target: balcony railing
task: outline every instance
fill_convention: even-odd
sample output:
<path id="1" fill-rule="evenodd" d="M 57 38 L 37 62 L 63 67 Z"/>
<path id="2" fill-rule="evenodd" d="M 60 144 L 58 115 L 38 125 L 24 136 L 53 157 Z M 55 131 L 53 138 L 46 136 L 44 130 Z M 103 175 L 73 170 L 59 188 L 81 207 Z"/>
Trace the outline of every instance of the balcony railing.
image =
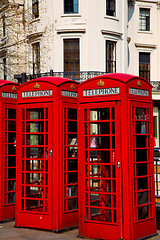
<path id="1" fill-rule="evenodd" d="M 99 75 L 106 74 L 106 72 L 94 71 L 72 72 L 53 72 L 53 70 L 49 71 L 51 72 L 43 73 L 42 73 L 31 75 L 33 74 L 29 75 L 26 75 L 26 79 L 27 81 L 33 79 L 41 77 L 50 76 L 54 76 L 66 78 L 80 82 L 82 82 L 88 79 Z"/>

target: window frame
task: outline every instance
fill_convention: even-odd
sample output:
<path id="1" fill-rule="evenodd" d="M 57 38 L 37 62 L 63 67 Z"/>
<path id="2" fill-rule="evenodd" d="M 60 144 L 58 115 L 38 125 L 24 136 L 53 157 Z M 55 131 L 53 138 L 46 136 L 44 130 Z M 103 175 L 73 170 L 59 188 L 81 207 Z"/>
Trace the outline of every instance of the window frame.
<path id="1" fill-rule="evenodd" d="M 32 0 L 32 18 L 37 19 L 35 18 L 39 18 L 39 0 Z"/>
<path id="2" fill-rule="evenodd" d="M 65 38 L 63 39 L 63 70 L 64 70 L 64 72 L 79 72 L 80 71 L 80 38 L 78 37 L 77 38 Z M 69 55 L 68 55 L 68 53 L 66 53 L 66 51 L 67 49 L 65 45 L 65 42 L 67 42 L 67 41 L 69 42 L 70 40 L 74 42 L 74 41 L 77 41 L 78 42 L 78 45 L 77 46 L 79 47 L 74 49 L 74 48 L 68 48 L 69 51 L 71 51 L 69 52 Z M 78 58 L 75 57 L 74 54 L 75 54 L 75 50 L 78 50 Z M 68 64 L 70 64 L 69 68 L 66 67 L 66 65 L 68 61 Z M 69 55 L 73 54 L 73 57 L 70 57 Z M 69 57 L 65 57 L 67 54 Z M 70 70 L 72 67 L 74 70 Z M 77 59 L 77 63 L 76 63 L 76 59 Z M 76 52 L 77 55 L 77 52 Z M 67 61 L 67 60 L 69 60 Z M 78 64 L 76 65 L 76 64 Z M 73 65 L 72 65 L 73 64 Z"/>
<path id="3" fill-rule="evenodd" d="M 64 14 L 78 14 L 79 12 L 79 0 L 68 0 L 64 0 L 63 3 L 64 8 L 63 11 L 64 9 Z M 68 1 L 68 7 L 67 5 L 67 1 Z M 73 9 L 71 9 L 72 6 Z M 72 1 L 72 3 L 70 2 Z"/>
<path id="4" fill-rule="evenodd" d="M 143 7 L 139 7 L 139 31 L 148 32 L 150 31 L 150 26 L 151 20 L 150 22 L 151 13 L 150 8 Z M 146 14 L 141 13 L 141 9 L 142 10 L 145 12 L 146 12 Z M 147 16 L 147 12 L 149 13 L 149 16 Z"/>
<path id="5" fill-rule="evenodd" d="M 116 73 L 116 46 L 117 42 L 115 41 L 109 40 L 105 40 L 105 46 L 106 62 L 106 73 Z M 111 51 L 113 52 L 109 53 L 109 57 L 108 59 L 107 48 L 107 44 L 112 44 L 112 48 Z M 108 62 L 109 64 L 109 65 L 107 64 Z M 109 70 L 112 69 L 112 71 Z"/>
<path id="6" fill-rule="evenodd" d="M 32 44 L 32 58 L 33 74 L 37 74 L 40 73 L 40 42 L 36 42 Z"/>
<path id="7" fill-rule="evenodd" d="M 115 17 L 116 15 L 116 0 L 106 0 L 106 15 L 108 16 Z M 113 9 L 111 6 L 113 3 Z M 109 4 L 109 9 L 108 7 Z"/>
<path id="8" fill-rule="evenodd" d="M 151 54 L 150 52 L 140 51 L 139 52 L 139 76 L 144 78 L 150 82 L 151 72 Z M 140 63 L 140 54 L 148 55 L 149 57 L 149 62 L 145 61 L 147 62 L 143 62 L 141 61 Z M 144 65 L 143 65 L 140 69 L 140 64 L 146 64 Z M 146 70 L 146 66 L 148 68 L 147 65 L 148 63 L 149 67 L 149 69 L 147 69 Z M 143 69 L 144 66 L 145 69 Z M 148 78 L 147 76 L 148 74 Z"/>

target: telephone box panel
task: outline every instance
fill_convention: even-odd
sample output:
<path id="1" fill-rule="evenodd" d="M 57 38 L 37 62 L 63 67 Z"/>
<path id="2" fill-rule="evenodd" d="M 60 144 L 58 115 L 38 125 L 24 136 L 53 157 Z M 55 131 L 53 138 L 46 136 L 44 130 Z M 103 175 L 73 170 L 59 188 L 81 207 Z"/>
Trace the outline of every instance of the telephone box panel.
<path id="1" fill-rule="evenodd" d="M 154 193 L 154 174 L 153 145 L 153 119 L 152 114 L 153 110 L 151 94 L 151 85 L 145 79 L 130 75 L 124 74 L 107 74 L 90 79 L 80 84 L 78 88 L 80 119 L 78 126 L 79 164 L 79 182 L 81 183 L 79 187 L 79 235 L 84 237 L 113 240 L 118 239 L 137 239 L 156 234 L 155 198 Z"/>
<path id="2" fill-rule="evenodd" d="M 69 228 L 78 224 L 78 176 L 77 143 L 77 82 L 66 79 L 55 77 L 46 77 L 29 81 L 21 86 L 18 92 L 18 112 L 19 116 L 18 123 L 18 149 L 17 156 L 19 167 L 17 176 L 18 182 L 16 216 L 15 226 L 29 227 L 53 230 L 58 231 L 65 228 Z"/>
<path id="3" fill-rule="evenodd" d="M 0 221 L 3 221 L 15 218 L 15 202 L 16 180 L 16 111 L 17 91 L 19 84 L 4 80 L 0 80 L 0 120 L 1 118 L 0 127 L 0 132 L 1 144 L 0 153 L 1 157 L 0 166 Z"/>

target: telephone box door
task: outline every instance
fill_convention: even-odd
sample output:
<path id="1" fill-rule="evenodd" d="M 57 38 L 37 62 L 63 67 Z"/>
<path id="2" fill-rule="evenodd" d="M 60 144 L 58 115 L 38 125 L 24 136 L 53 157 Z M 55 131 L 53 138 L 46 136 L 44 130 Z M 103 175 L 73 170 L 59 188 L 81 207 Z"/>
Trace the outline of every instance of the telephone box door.
<path id="1" fill-rule="evenodd" d="M 18 174 L 19 181 L 21 186 L 18 191 L 18 199 L 19 203 L 18 207 L 20 207 L 19 221 L 21 221 L 24 227 L 26 223 L 28 227 L 52 229 L 52 124 L 53 126 L 52 117 L 52 103 L 48 103 L 46 104 L 29 104 L 20 107 L 19 114 L 19 120 L 20 126 L 18 126 L 19 132 L 18 130 L 19 136 L 18 137 L 19 143 L 18 158 L 19 166 L 21 174 Z"/>
<path id="2" fill-rule="evenodd" d="M 83 212 L 82 213 L 81 227 L 80 232 L 84 236 L 103 238 L 107 235 L 107 239 L 116 239 L 123 238 L 122 225 L 122 205 L 121 182 L 121 170 L 120 139 L 120 102 L 116 102 L 85 104 L 81 106 L 81 111 L 80 132 L 83 132 L 83 137 L 81 134 L 80 144 L 83 148 L 80 154 L 80 177 L 81 187 L 83 188 L 80 205 L 82 205 Z"/>
<path id="3" fill-rule="evenodd" d="M 146 236 L 151 235 L 150 229 L 153 229 L 153 234 L 155 231 L 155 210 L 154 187 L 154 177 L 153 168 L 154 170 L 152 136 L 153 136 L 152 111 L 151 104 L 147 103 L 134 102 L 130 102 L 131 128 L 131 144 L 132 164 L 132 187 L 133 191 L 132 195 L 133 201 L 133 239 L 137 239 L 140 238 L 146 234 Z"/>

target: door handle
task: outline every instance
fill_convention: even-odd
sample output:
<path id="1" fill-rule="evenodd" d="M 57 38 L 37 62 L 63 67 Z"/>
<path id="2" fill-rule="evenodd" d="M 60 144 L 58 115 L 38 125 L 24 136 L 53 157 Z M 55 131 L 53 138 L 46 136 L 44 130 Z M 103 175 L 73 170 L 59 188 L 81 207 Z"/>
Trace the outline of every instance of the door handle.
<path id="1" fill-rule="evenodd" d="M 50 156 L 52 156 L 52 148 L 50 151 Z"/>
<path id="2" fill-rule="evenodd" d="M 117 168 L 120 168 L 120 161 L 118 161 L 117 164 Z"/>

